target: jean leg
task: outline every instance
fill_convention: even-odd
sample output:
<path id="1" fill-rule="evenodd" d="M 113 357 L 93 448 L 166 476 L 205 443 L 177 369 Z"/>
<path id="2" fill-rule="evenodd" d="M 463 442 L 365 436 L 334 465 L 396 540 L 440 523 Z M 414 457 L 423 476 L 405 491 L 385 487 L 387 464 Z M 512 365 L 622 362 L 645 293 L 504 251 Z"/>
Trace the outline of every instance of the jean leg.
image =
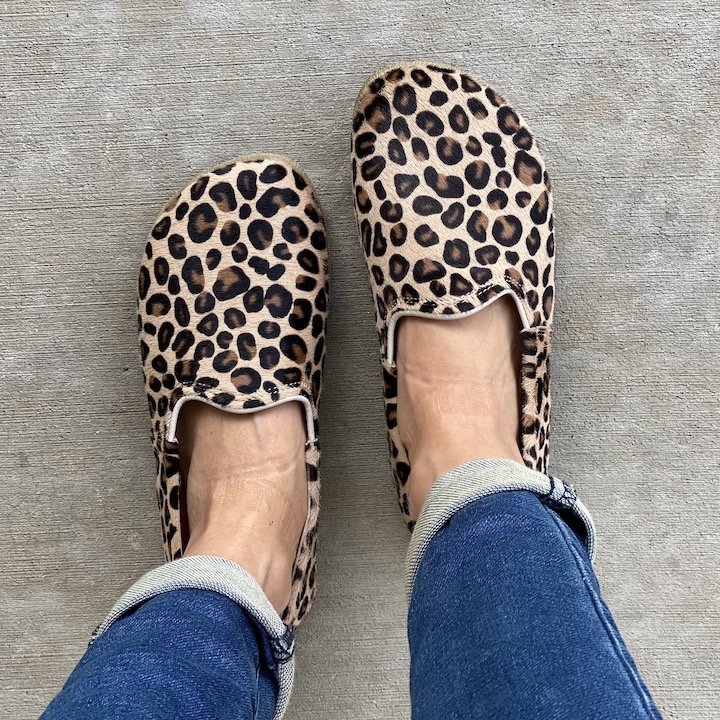
<path id="1" fill-rule="evenodd" d="M 148 572 L 127 591 L 96 630 L 87 652 L 42 717 L 46 720 L 82 720 L 149 719 L 280 720 L 288 704 L 294 677 L 294 642 L 292 629 L 284 624 L 255 580 L 241 566 L 221 557 L 195 556 L 178 559 Z"/>
<path id="2" fill-rule="evenodd" d="M 461 506 L 432 538 L 418 561 L 412 584 L 408 629 L 411 657 L 410 682 L 413 720 L 461 719 L 554 720 L 658 720 L 660 716 L 602 597 L 583 542 L 564 520 L 531 491 L 515 490 L 492 494 Z M 491 474 L 498 469 L 477 462 L 472 472 Z"/>
<path id="3" fill-rule="evenodd" d="M 277 683 L 267 660 L 267 640 L 242 607 L 220 594 L 208 590 L 182 589 L 155 596 L 119 619 L 90 646 L 61 691 L 42 716 L 44 720 L 96 720 L 105 719 L 180 720 L 211 717 L 220 720 L 272 720 L 276 706 Z"/>

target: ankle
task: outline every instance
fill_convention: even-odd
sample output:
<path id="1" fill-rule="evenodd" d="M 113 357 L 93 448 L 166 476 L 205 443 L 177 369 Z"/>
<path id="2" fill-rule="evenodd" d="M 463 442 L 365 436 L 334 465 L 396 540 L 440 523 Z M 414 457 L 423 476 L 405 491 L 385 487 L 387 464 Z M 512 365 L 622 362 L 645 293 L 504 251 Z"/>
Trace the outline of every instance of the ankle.
<path id="1" fill-rule="evenodd" d="M 223 558 L 232 561 L 249 573 L 261 588 L 277 612 L 281 614 L 288 602 L 291 589 L 291 576 L 295 556 L 286 551 L 282 542 L 273 542 L 268 540 L 258 543 L 256 533 L 252 531 L 247 533 L 228 535 L 227 528 L 213 526 L 193 533 L 184 554 L 186 557 L 203 555 Z"/>
<path id="2" fill-rule="evenodd" d="M 407 492 L 411 515 L 416 518 L 422 509 L 428 493 L 437 479 L 459 466 L 471 461 L 489 459 L 508 459 L 522 464 L 522 457 L 516 441 L 486 428 L 476 428 L 477 432 L 438 436 L 430 440 L 423 440 L 407 448 L 411 463 L 411 471 L 407 486 Z"/>
<path id="3" fill-rule="evenodd" d="M 282 614 L 290 597 L 293 568 L 297 550 L 308 512 L 304 417 L 298 403 L 289 403 L 248 415 L 234 415 L 192 402 L 189 413 L 181 415 L 180 444 L 182 473 L 186 486 L 186 501 L 189 536 L 184 555 L 209 555 L 226 558 L 240 565 L 254 577 L 278 612 Z"/>
<path id="4" fill-rule="evenodd" d="M 417 516 L 433 483 L 436 479 L 459 465 L 475 459 L 505 458 L 523 463 L 518 443 L 520 433 L 519 346 L 519 317 L 512 301 L 503 298 L 473 316 L 450 321 L 410 318 L 402 320 L 398 334 L 398 363 L 397 425 L 400 440 L 407 450 L 411 469 L 406 488 L 412 518 Z"/>

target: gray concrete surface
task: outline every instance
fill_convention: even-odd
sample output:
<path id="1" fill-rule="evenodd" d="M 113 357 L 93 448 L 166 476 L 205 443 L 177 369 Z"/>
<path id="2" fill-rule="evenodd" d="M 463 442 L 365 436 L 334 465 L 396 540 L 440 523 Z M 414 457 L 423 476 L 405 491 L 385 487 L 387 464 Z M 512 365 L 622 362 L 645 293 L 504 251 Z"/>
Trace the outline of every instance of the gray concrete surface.
<path id="1" fill-rule="evenodd" d="M 398 58 L 428 57 L 463 65 L 495 85 L 523 112 L 540 140 L 554 181 L 560 254 L 557 339 L 554 351 L 554 472 L 577 483 L 601 530 L 598 572 L 611 607 L 666 717 L 699 720 L 720 717 L 719 415 L 720 57 L 720 9 L 716 3 L 682 2 L 439 0 L 278 2 L 199 0 L 183 2 L 22 0 L 0 3 L 1 362 L 0 605 L 0 717 L 34 718 L 59 688 L 83 650 L 89 632 L 131 581 L 160 560 L 148 423 L 136 352 L 134 298 L 138 256 L 151 221 L 167 198 L 198 171 L 232 156 L 257 150 L 287 153 L 302 162 L 315 181 L 328 219 L 334 264 L 332 322 L 323 415 L 324 483 L 319 600 L 299 636 L 299 671 L 290 719 L 336 720 L 408 718 L 401 568 L 407 538 L 395 506 L 386 462 L 377 355 L 363 261 L 352 216 L 347 149 L 352 102 L 367 73 Z"/>

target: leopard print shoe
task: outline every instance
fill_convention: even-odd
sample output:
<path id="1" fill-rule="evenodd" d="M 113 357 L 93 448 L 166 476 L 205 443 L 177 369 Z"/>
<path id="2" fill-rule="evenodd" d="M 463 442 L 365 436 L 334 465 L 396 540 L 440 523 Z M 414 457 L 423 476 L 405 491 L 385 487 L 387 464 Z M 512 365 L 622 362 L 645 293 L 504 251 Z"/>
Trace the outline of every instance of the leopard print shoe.
<path id="1" fill-rule="evenodd" d="M 141 354 L 152 424 L 152 440 L 157 463 L 157 489 L 166 559 L 180 558 L 188 539 L 176 428 L 180 409 L 187 400 L 198 400 L 233 413 L 252 413 L 290 400 L 303 404 L 307 425 L 306 463 L 308 486 L 308 514 L 295 562 L 291 600 L 282 617 L 289 626 L 297 625 L 310 606 L 314 593 L 316 533 L 319 496 L 318 406 L 325 350 L 324 334 L 328 299 L 328 260 L 324 222 L 310 182 L 301 169 L 280 156 L 258 155 L 230 161 L 201 175 L 168 203 L 150 232 L 140 270 L 138 316 Z"/>
<path id="2" fill-rule="evenodd" d="M 377 327 L 380 343 L 391 464 L 401 508 L 411 528 L 405 485 L 410 473 L 410 461 L 396 429 L 397 381 L 394 352 L 396 323 L 403 317 L 420 315 L 448 319 L 471 315 L 501 296 L 509 295 L 515 301 L 522 321 L 521 450 L 526 466 L 542 472 L 547 470 L 550 405 L 548 364 L 554 297 L 554 242 L 551 185 L 536 142 L 522 118 L 496 91 L 454 67 L 417 63 L 388 69 L 372 77 L 360 92 L 356 103 L 351 147 L 356 216 L 375 301 Z"/>

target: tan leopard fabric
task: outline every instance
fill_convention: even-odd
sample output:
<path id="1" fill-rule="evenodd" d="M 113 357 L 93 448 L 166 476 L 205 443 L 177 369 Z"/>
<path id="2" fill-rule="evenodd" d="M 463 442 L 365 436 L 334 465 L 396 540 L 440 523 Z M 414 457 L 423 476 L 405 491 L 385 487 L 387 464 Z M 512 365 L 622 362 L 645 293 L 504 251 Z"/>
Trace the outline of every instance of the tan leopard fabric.
<path id="1" fill-rule="evenodd" d="M 295 562 L 291 600 L 282 619 L 295 626 L 309 609 L 314 594 L 316 533 L 319 502 L 318 404 L 325 351 L 324 335 L 328 300 L 328 261 L 324 223 L 317 200 L 305 175 L 286 158 L 258 156 L 231 161 L 200 176 L 172 199 L 159 216 L 148 238 L 139 275 L 138 318 L 142 361 L 151 416 L 153 445 L 157 463 L 157 493 L 167 560 L 180 557 L 187 542 L 175 425 L 183 401 L 194 397 L 230 412 L 251 412 L 293 398 L 302 398 L 308 420 L 306 459 L 309 503 L 307 520 Z"/>
<path id="2" fill-rule="evenodd" d="M 501 293 L 512 294 L 524 314 L 522 335 L 521 450 L 527 466 L 545 473 L 547 469 L 550 405 L 548 360 L 554 299 L 554 241 L 551 185 L 535 140 L 521 117 L 498 93 L 466 73 L 449 66 L 419 63 L 389 69 L 371 78 L 359 93 L 354 116 L 351 152 L 356 215 L 374 297 L 383 371 L 391 464 L 402 512 L 412 527 L 404 486 L 410 473 L 410 462 L 398 435 L 396 423 L 396 373 L 393 354 L 393 329 L 400 313 L 410 312 L 438 316 L 457 315 L 478 310 Z"/>

